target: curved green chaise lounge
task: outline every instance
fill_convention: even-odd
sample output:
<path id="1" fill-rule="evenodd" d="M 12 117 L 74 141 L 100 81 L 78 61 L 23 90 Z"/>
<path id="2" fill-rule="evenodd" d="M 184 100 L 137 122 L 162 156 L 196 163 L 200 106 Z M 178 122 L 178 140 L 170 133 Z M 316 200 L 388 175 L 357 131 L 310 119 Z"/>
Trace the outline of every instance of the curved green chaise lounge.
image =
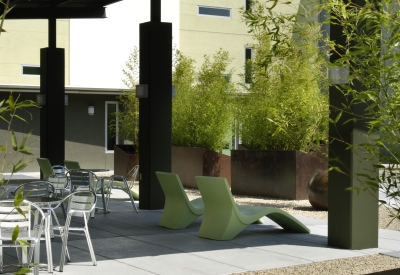
<path id="1" fill-rule="evenodd" d="M 293 216 L 277 208 L 246 205 L 237 205 L 234 201 L 226 179 L 215 177 L 196 176 L 195 179 L 205 204 L 205 212 L 198 235 L 199 237 L 217 240 L 231 240 L 245 228 L 262 217 L 266 216 L 285 229 L 300 233 L 310 233 L 310 230 Z"/>
<path id="2" fill-rule="evenodd" d="M 163 212 L 158 224 L 161 226 L 172 229 L 183 229 L 185 228 L 199 217 L 204 214 L 204 204 L 202 198 L 198 198 L 191 201 L 190 202 L 183 188 L 182 184 L 178 175 L 173 173 L 159 172 L 155 172 L 165 195 L 165 203 Z"/>

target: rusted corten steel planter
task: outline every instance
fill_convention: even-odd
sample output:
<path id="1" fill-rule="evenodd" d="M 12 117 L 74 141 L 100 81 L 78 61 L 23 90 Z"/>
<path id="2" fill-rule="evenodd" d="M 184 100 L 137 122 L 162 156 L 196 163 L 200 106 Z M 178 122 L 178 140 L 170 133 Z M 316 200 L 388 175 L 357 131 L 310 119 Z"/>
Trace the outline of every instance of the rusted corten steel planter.
<path id="1" fill-rule="evenodd" d="M 221 177 L 227 178 L 229 185 L 231 181 L 231 165 L 230 156 L 222 154 L 202 148 L 172 146 L 172 172 L 178 174 L 184 187 L 193 188 L 197 189 L 197 185 L 195 181 L 194 177 L 199 175 Z"/>
<path id="2" fill-rule="evenodd" d="M 124 147 L 130 145 L 114 145 L 114 174 L 119 175 L 125 175 L 135 166 L 139 164 L 139 154 L 130 154 L 123 150 Z"/>
<path id="3" fill-rule="evenodd" d="M 203 174 L 203 148 L 182 147 L 172 146 L 172 172 L 178 174 L 182 183 L 184 187 L 193 188 L 197 188 L 197 184 L 196 184 L 194 176 Z"/>
<path id="4" fill-rule="evenodd" d="M 212 151 L 203 148 L 185 147 L 172 146 L 172 163 L 171 171 L 178 174 L 184 187 L 193 188 L 197 189 L 197 185 L 195 181 L 195 177 L 200 175 L 222 177 L 227 178 L 229 185 L 231 181 L 231 161 L 229 156 Z M 114 148 L 114 173 L 116 174 L 125 175 L 130 169 L 139 164 L 139 154 L 130 154 L 122 150 L 120 145 L 116 145 Z"/>
<path id="5" fill-rule="evenodd" d="M 256 150 L 231 150 L 232 188 L 232 193 L 239 195 L 262 196 L 298 200 L 308 199 L 307 188 L 308 183 L 313 174 L 318 170 L 326 170 L 329 164 L 323 159 L 298 151 L 278 151 Z"/>
<path id="6" fill-rule="evenodd" d="M 223 177 L 227 179 L 229 186 L 231 186 L 231 157 L 214 151 L 211 151 L 207 149 L 203 149 L 203 176 Z"/>

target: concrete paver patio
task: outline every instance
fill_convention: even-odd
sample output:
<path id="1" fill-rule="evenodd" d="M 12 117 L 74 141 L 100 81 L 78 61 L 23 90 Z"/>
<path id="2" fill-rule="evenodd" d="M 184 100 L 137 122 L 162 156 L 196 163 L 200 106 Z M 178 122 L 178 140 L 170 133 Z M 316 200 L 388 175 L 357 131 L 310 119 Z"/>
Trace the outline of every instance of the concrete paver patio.
<path id="1" fill-rule="evenodd" d="M 162 210 L 139 210 L 139 213 L 135 213 L 130 202 L 122 201 L 110 201 L 110 214 L 97 213 L 89 222 L 90 232 L 97 261 L 97 266 L 92 265 L 85 238 L 81 236 L 69 235 L 68 246 L 72 261 L 66 265 L 63 273 L 57 272 L 60 258 L 61 240 L 56 236 L 52 243 L 54 266 L 54 274 L 207 274 L 228 274 L 296 265 L 342 258 L 361 256 L 378 253 L 399 251 L 400 245 L 400 232 L 380 229 L 379 234 L 379 249 L 351 250 L 339 249 L 327 246 L 327 221 L 296 216 L 311 229 L 311 234 L 295 234 L 283 230 L 273 222 L 264 217 L 264 225 L 251 225 L 234 239 L 230 241 L 217 241 L 199 238 L 197 235 L 201 222 L 200 218 L 184 230 L 171 230 L 157 226 Z M 5 255 L 4 261 L 6 265 L 17 262 L 15 249 L 4 249 Z M 44 242 L 41 247 L 41 262 L 46 262 Z M 6 267 L 5 272 L 11 272 L 14 267 Z M 40 273 L 48 273 L 45 269 Z M 81 223 L 77 218 L 75 223 Z"/>

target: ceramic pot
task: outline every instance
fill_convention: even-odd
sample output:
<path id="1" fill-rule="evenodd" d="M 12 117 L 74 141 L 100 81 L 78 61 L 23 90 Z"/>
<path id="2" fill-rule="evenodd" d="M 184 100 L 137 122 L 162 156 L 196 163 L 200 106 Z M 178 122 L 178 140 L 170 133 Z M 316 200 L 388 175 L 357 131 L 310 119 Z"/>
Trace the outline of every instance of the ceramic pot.
<path id="1" fill-rule="evenodd" d="M 325 171 L 319 170 L 312 176 L 308 184 L 308 195 L 309 201 L 313 208 L 317 209 L 318 210 L 328 210 L 328 172 L 326 169 Z"/>

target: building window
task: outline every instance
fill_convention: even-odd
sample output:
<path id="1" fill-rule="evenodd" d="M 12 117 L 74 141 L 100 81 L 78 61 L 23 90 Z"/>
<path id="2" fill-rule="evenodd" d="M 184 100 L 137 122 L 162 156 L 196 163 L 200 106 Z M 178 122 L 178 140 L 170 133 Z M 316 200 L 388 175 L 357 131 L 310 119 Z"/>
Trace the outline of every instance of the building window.
<path id="1" fill-rule="evenodd" d="M 29 76 L 40 76 L 40 66 L 38 65 L 21 65 L 21 71 L 22 75 Z"/>
<path id="2" fill-rule="evenodd" d="M 245 10 L 247 11 L 251 9 L 251 0 L 245 0 Z"/>
<path id="3" fill-rule="evenodd" d="M 245 83 L 248 84 L 251 82 L 252 72 L 251 68 L 251 64 L 247 61 L 250 61 L 252 58 L 252 48 L 248 47 L 246 47 L 245 50 Z"/>
<path id="4" fill-rule="evenodd" d="M 221 17 L 230 18 L 231 16 L 231 9 L 229 8 L 216 7 L 202 6 L 198 6 L 198 14 L 204 16 L 210 16 Z"/>
<path id="5" fill-rule="evenodd" d="M 118 109 L 118 102 L 106 102 L 105 123 L 105 135 L 106 139 L 105 142 L 106 152 L 113 152 L 115 143 L 118 139 L 117 135 L 116 137 L 118 126 L 118 119 L 117 115 Z"/>

